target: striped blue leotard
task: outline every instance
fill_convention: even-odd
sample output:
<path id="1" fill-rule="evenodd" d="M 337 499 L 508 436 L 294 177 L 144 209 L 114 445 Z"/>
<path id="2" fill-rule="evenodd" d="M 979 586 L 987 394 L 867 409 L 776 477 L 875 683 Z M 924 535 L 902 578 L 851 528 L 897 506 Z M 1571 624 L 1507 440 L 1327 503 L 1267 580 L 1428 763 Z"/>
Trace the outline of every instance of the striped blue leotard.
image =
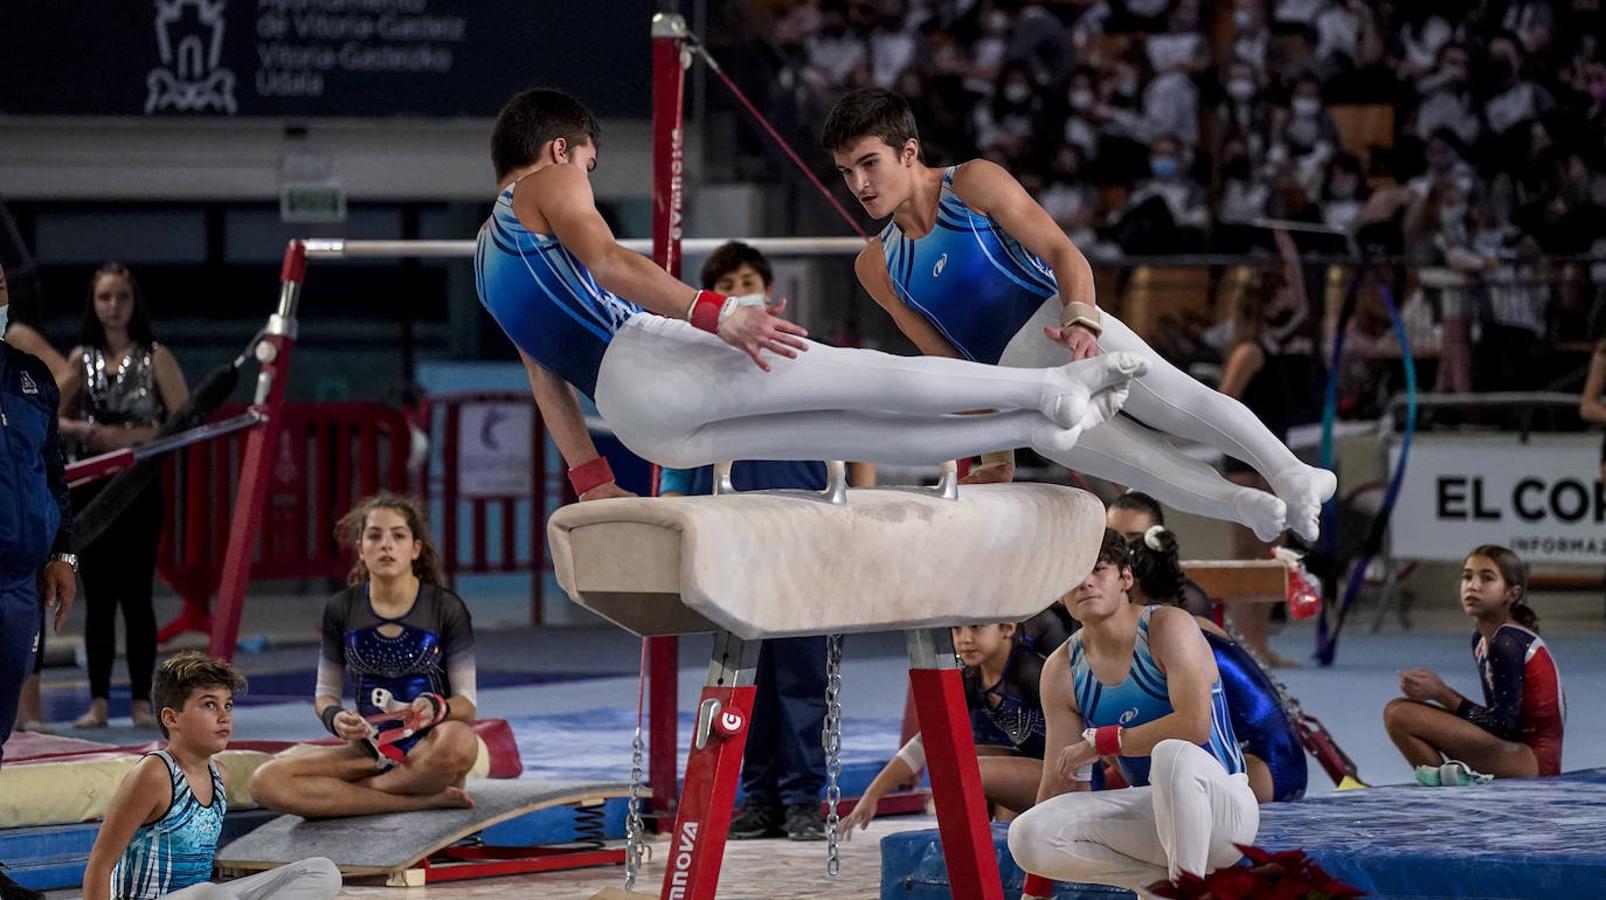
<path id="1" fill-rule="evenodd" d="M 598 373 L 608 344 L 626 320 L 643 309 L 603 289 L 583 264 L 554 237 L 526 230 L 513 211 L 514 183 L 500 193 L 492 215 L 478 233 L 475 257 L 476 287 L 483 306 L 523 353 L 589 396 L 594 396 Z"/>
<path id="2" fill-rule="evenodd" d="M 1153 658 L 1149 645 L 1149 623 L 1155 606 L 1144 607 L 1140 615 L 1131 664 L 1126 678 L 1117 685 L 1105 685 L 1093 675 L 1083 647 L 1084 631 L 1075 632 L 1066 643 L 1078 707 L 1088 728 L 1115 725 L 1136 727 L 1174 712 L 1169 698 L 1167 678 Z M 1222 684 L 1219 678 L 1211 685 L 1212 727 L 1209 741 L 1201 746 L 1221 763 L 1228 774 L 1245 772 L 1244 760 L 1234 733 Z M 1121 756 L 1117 760 L 1127 783 L 1137 787 L 1148 784 L 1150 758 Z"/>
<path id="3" fill-rule="evenodd" d="M 953 191 L 954 166 L 944 172 L 935 225 L 929 233 L 917 239 L 905 236 L 894 220 L 879 234 L 887 269 L 900 300 L 928 320 L 966 359 L 996 365 L 1011 339 L 1058 288 L 1052 270 L 991 218 L 971 211 Z"/>
<path id="4" fill-rule="evenodd" d="M 167 750 L 159 750 L 152 753 L 164 762 L 171 778 L 172 792 L 169 806 L 162 818 L 138 828 L 111 875 L 111 893 L 115 900 L 149 900 L 210 880 L 228 798 L 215 761 L 208 761 L 212 784 L 212 802 L 205 806 L 198 802 L 184 773 Z"/>

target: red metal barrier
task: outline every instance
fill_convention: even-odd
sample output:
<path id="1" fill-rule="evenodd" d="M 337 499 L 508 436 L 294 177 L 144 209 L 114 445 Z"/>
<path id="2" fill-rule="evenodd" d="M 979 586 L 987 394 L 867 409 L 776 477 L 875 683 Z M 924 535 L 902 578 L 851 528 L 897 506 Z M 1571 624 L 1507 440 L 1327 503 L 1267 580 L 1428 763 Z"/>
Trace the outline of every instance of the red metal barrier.
<path id="1" fill-rule="evenodd" d="M 286 403 L 280 410 L 276 440 L 258 523 L 261 537 L 250 559 L 249 579 L 342 577 L 352 565 L 352 549 L 337 545 L 333 532 L 336 521 L 360 498 L 383 488 L 404 493 L 414 487 L 407 468 L 412 436 L 403 413 L 386 406 L 364 403 Z M 158 632 L 160 642 L 186 631 L 210 632 L 214 624 L 209 599 L 221 584 L 247 442 L 253 433 L 247 431 L 192 446 L 172 456 L 162 470 L 168 512 L 158 564 L 159 574 L 185 598 L 182 613 Z M 243 406 L 220 409 L 217 420 L 241 413 Z"/>
<path id="2" fill-rule="evenodd" d="M 549 488 L 544 427 L 530 392 L 522 391 L 431 395 L 426 421 L 432 422 L 432 442 L 439 442 L 443 467 L 438 479 L 432 479 L 431 500 L 440 503 L 441 555 L 447 575 L 530 572 L 531 576 L 531 625 L 542 623 L 542 575 L 551 568 L 544 548 Z M 498 466 L 494 472 L 480 471 L 480 462 L 504 454 L 509 465 Z M 467 547 L 461 546 L 460 523 L 466 513 L 473 533 Z M 522 513 L 529 525 L 523 554 L 519 551 L 518 528 Z M 489 524 L 494 510 L 499 531 L 493 552 Z M 466 450 L 463 438 L 465 423 L 474 430 Z M 528 447 L 521 439 L 524 422 L 528 422 Z M 528 453 L 528 475 L 522 471 L 522 456 Z M 469 466 L 470 483 L 464 484 L 465 465 Z M 465 453 L 480 454 L 465 461 Z M 573 500 L 560 494 L 560 503 Z"/>

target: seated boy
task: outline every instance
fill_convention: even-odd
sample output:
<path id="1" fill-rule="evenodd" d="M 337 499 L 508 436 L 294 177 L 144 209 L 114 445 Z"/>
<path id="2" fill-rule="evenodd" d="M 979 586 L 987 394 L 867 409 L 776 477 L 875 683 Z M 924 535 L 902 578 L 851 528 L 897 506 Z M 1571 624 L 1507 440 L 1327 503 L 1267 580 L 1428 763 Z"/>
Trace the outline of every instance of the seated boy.
<path id="1" fill-rule="evenodd" d="M 83 886 L 84 900 L 152 900 L 157 897 L 202 900 L 332 900 L 343 884 L 337 867 L 326 858 L 311 858 L 221 885 L 209 882 L 227 803 L 222 771 L 211 758 L 225 748 L 231 735 L 233 696 L 245 688 L 245 678 L 228 663 L 193 652 L 171 657 L 156 671 L 152 701 L 167 746 L 144 756 L 124 778 L 113 797 L 87 863 Z"/>

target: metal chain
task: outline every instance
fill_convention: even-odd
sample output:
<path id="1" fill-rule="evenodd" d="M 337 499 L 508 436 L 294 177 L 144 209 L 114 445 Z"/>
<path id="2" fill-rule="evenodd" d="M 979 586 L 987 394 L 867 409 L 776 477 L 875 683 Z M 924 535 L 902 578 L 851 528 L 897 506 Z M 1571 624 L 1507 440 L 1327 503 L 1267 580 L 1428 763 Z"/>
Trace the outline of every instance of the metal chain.
<path id="1" fill-rule="evenodd" d="M 644 829 L 640 809 L 640 799 L 643 776 L 644 743 L 639 722 L 634 733 L 627 805 L 625 873 L 625 890 L 633 890 L 641 866 L 648 849 L 644 836 Z"/>
<path id="2" fill-rule="evenodd" d="M 828 635 L 827 650 L 827 676 L 826 697 L 827 707 L 822 733 L 822 742 L 826 755 L 826 768 L 828 779 L 826 794 L 828 809 L 826 821 L 827 853 L 827 871 L 829 876 L 836 877 L 840 870 L 839 840 L 840 836 L 840 820 L 838 809 L 841 798 L 839 779 L 842 769 L 841 757 L 841 707 L 840 703 L 842 648 L 842 634 Z"/>

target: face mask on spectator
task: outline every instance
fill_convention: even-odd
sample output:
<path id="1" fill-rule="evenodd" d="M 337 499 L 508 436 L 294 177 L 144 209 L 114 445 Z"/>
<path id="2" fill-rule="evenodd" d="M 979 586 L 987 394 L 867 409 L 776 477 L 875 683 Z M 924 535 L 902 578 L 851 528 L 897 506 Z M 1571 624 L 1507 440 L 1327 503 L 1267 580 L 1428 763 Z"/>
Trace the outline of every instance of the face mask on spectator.
<path id="1" fill-rule="evenodd" d="M 1156 178 L 1163 179 L 1169 179 L 1175 177 L 1178 171 L 1177 159 L 1167 156 L 1151 157 L 1151 171 Z"/>
<path id="2" fill-rule="evenodd" d="M 1238 30 L 1246 30 L 1252 27 L 1254 23 L 1254 16 L 1249 10 L 1235 10 L 1233 17 L 1235 25 Z"/>
<path id="3" fill-rule="evenodd" d="M 1441 207 L 1439 214 L 1439 222 L 1442 227 L 1453 227 L 1463 221 L 1466 213 L 1466 206 L 1457 204 Z"/>
<path id="4" fill-rule="evenodd" d="M 1318 98 L 1306 96 L 1299 96 L 1294 98 L 1292 105 L 1294 114 L 1303 117 L 1313 117 L 1321 111 L 1321 102 Z"/>
<path id="5" fill-rule="evenodd" d="M 1330 181 L 1329 190 L 1332 197 L 1336 199 L 1347 200 L 1354 198 L 1358 190 L 1358 181 L 1352 177 L 1345 176 L 1343 177 L 1335 177 Z"/>
<path id="6" fill-rule="evenodd" d="M 4 341 L 4 336 L 8 325 L 9 309 L 9 305 L 0 305 L 0 341 Z"/>
<path id="7" fill-rule="evenodd" d="M 1246 78 L 1236 78 L 1229 81 L 1226 87 L 1227 93 L 1234 100 L 1244 102 L 1253 97 L 1256 92 L 1256 86 L 1253 80 Z"/>
<path id="8" fill-rule="evenodd" d="M 1078 88 L 1070 91 L 1069 96 L 1069 103 L 1072 109 L 1077 110 L 1086 110 L 1091 108 L 1094 104 L 1094 94 L 1092 90 L 1085 88 Z"/>
<path id="9" fill-rule="evenodd" d="M 1009 102 L 1016 105 L 1024 104 L 1031 97 L 1031 86 L 1018 82 L 1013 82 L 1005 86 L 1003 93 L 1004 98 Z"/>

